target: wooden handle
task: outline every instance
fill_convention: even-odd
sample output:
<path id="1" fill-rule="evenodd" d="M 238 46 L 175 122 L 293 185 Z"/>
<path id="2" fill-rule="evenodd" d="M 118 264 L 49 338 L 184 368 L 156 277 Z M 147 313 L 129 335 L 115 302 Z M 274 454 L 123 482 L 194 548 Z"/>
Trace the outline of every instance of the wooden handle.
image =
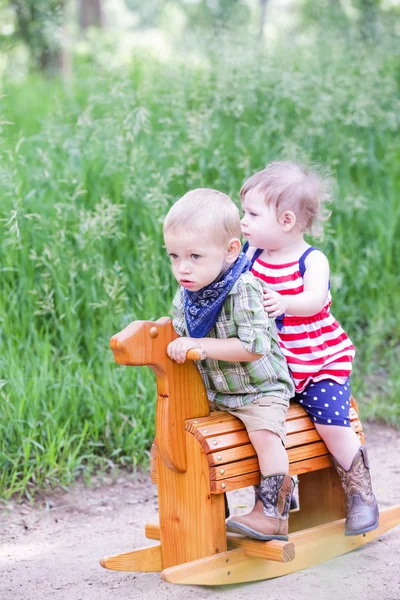
<path id="1" fill-rule="evenodd" d="M 201 350 L 199 349 L 191 349 L 187 352 L 186 357 L 189 360 L 201 360 Z"/>

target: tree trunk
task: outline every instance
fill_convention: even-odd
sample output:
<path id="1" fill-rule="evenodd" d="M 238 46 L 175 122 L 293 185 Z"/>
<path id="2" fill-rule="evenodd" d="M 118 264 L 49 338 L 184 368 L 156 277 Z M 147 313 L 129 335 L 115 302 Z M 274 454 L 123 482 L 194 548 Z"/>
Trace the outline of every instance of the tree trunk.
<path id="1" fill-rule="evenodd" d="M 364 38 L 371 38 L 376 35 L 377 17 L 377 11 L 378 9 L 376 0 L 361 0 L 360 4 L 361 14 L 360 24 L 361 26 L 361 32 Z"/>
<path id="2" fill-rule="evenodd" d="M 264 30 L 266 19 L 266 13 L 267 5 L 269 0 L 260 0 L 259 5 L 260 3 L 260 8 L 259 29 L 258 35 L 259 39 L 263 39 Z"/>
<path id="3" fill-rule="evenodd" d="M 81 29 L 86 29 L 93 26 L 96 27 L 103 27 L 103 13 L 101 4 L 101 0 L 79 0 L 79 23 Z"/>
<path id="4" fill-rule="evenodd" d="M 29 49 L 31 58 L 34 65 L 42 70 L 50 73 L 58 71 L 61 65 L 61 49 L 57 35 L 49 36 L 48 31 L 50 30 L 56 32 L 63 23 L 60 17 L 63 13 L 65 0 L 54 0 L 42 5 L 39 7 L 35 4 L 35 0 L 9 0 L 15 12 L 18 34 Z"/>

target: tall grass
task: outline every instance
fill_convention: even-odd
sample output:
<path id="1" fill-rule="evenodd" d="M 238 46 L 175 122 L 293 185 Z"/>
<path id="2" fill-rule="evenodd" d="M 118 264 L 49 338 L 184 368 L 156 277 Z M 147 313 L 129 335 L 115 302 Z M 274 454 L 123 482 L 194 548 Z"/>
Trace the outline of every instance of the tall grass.
<path id="1" fill-rule="evenodd" d="M 170 203 L 190 188 L 212 185 L 237 199 L 242 180 L 273 158 L 295 158 L 325 165 L 338 177 L 335 206 L 322 246 L 331 260 L 334 311 L 359 348 L 352 382 L 364 416 L 370 415 L 400 424 L 398 357 L 399 349 L 400 276 L 397 263 L 400 255 L 399 98 L 400 61 L 394 38 L 386 36 L 378 48 L 344 40 L 264 54 L 228 47 L 196 61 L 187 57 L 166 63 L 137 54 L 128 73 L 104 71 L 93 66 L 78 68 L 71 90 L 64 92 L 61 84 L 32 77 L 17 86 L 3 82 L 0 152 L 1 238 L 0 262 L 1 284 L 0 494 L 6 497 L 18 492 L 32 495 L 38 486 L 66 485 L 77 476 L 119 464 L 131 466 L 144 461 L 154 433 L 154 382 L 151 372 L 115 366 L 107 344 L 110 336 L 134 319 L 154 319 L 167 313 L 175 287 L 162 245 L 161 221 Z"/>

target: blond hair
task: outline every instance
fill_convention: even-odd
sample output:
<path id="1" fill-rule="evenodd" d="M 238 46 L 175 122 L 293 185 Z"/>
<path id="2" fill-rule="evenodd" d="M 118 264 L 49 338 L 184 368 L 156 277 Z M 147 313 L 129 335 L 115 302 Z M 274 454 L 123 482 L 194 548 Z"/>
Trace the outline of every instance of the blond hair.
<path id="1" fill-rule="evenodd" d="M 240 238 L 241 232 L 239 210 L 233 202 L 226 194 L 210 188 L 199 188 L 188 192 L 173 204 L 165 218 L 163 228 L 163 232 L 181 230 L 212 236 L 215 241 L 223 245 L 233 238 Z"/>
<path id="2" fill-rule="evenodd" d="M 293 161 L 277 161 L 269 164 L 262 170 L 254 174 L 245 182 L 240 191 L 240 196 L 242 203 L 245 197 L 251 190 L 255 190 L 264 196 L 265 204 L 274 206 L 278 217 L 284 210 L 291 210 L 295 214 L 302 231 L 316 237 L 322 236 L 323 230 L 323 222 L 329 218 L 331 213 L 325 206 L 332 200 L 331 193 L 332 181 L 330 177 L 321 175 L 315 170 L 308 169 Z"/>

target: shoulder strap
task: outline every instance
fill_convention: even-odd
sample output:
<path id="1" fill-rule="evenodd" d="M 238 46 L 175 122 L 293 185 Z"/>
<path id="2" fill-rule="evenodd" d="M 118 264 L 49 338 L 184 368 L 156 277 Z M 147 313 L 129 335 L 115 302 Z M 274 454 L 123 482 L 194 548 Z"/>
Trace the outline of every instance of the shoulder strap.
<path id="1" fill-rule="evenodd" d="M 306 270 L 305 264 L 305 260 L 310 253 L 315 250 L 319 251 L 318 250 L 317 248 L 311 246 L 303 253 L 299 259 L 299 268 L 301 276 L 304 277 L 304 274 Z"/>
<path id="2" fill-rule="evenodd" d="M 249 258 L 250 265 L 249 267 L 249 271 L 251 271 L 253 267 L 254 263 L 258 257 L 259 257 L 263 250 L 261 249 L 256 249 L 251 258 Z M 247 241 L 244 245 L 242 250 L 246 255 L 249 248 L 249 242 Z"/>

